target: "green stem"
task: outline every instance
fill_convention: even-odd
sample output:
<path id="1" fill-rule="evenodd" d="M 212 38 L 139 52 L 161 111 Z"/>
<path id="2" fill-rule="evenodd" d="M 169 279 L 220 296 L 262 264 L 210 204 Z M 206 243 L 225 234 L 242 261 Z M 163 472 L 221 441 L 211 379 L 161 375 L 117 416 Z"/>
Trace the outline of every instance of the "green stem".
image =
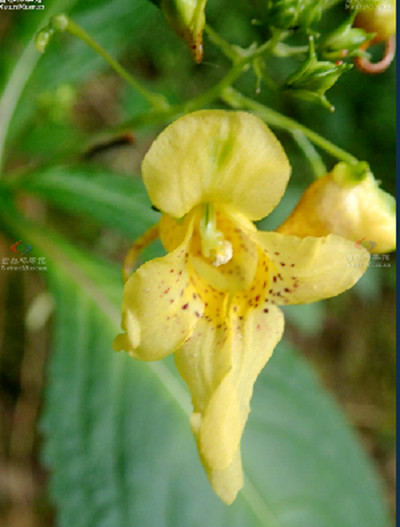
<path id="1" fill-rule="evenodd" d="M 227 74 L 215 85 L 205 92 L 177 107 L 182 106 L 182 111 L 187 112 L 202 108 L 214 100 L 219 98 L 222 93 L 233 84 L 233 83 L 248 67 L 248 60 L 241 60 L 229 70 Z"/>
<path id="2" fill-rule="evenodd" d="M 232 45 L 226 41 L 215 31 L 207 24 L 205 26 L 205 31 L 213 44 L 222 51 L 223 54 L 228 58 L 233 61 L 235 61 L 239 58 L 239 54 L 233 45 Z"/>
<path id="3" fill-rule="evenodd" d="M 222 100 L 231 107 L 236 108 L 244 108 L 252 111 L 268 124 L 292 133 L 297 130 L 301 132 L 311 141 L 334 157 L 351 165 L 359 162 L 357 158 L 329 141 L 315 132 L 294 120 L 279 113 L 243 95 L 230 86 L 221 95 Z"/>
<path id="4" fill-rule="evenodd" d="M 162 110 L 167 110 L 169 105 L 164 96 L 151 92 L 144 87 L 124 68 L 101 46 L 95 41 L 92 38 L 86 31 L 67 17 L 67 23 L 65 30 L 84 42 L 103 58 L 114 70 L 115 72 L 125 80 L 151 104 L 155 109 Z M 60 15 L 60 17 L 64 17 L 66 15 Z"/>
<path id="5" fill-rule="evenodd" d="M 313 145 L 310 141 L 304 134 L 304 132 L 297 130 L 292 131 L 292 135 L 295 141 L 307 159 L 313 171 L 316 178 L 324 176 L 327 172 L 326 167 L 321 157 Z"/>
<path id="6" fill-rule="evenodd" d="M 220 97 L 223 92 L 232 85 L 232 84 L 242 73 L 248 67 L 247 60 L 242 60 L 230 69 L 226 75 L 215 85 L 205 92 L 190 100 L 170 107 L 166 110 L 152 110 L 148 112 L 144 112 L 125 122 L 118 126 L 114 131 L 120 131 L 124 129 L 135 128 L 149 125 L 162 124 L 175 118 L 182 114 L 201 109 Z"/>
<path id="7" fill-rule="evenodd" d="M 293 55 L 302 54 L 307 54 L 309 51 L 309 46 L 290 46 L 284 43 L 280 42 L 281 43 L 278 43 L 275 49 L 275 53 L 274 54 L 279 57 L 288 57 Z"/>

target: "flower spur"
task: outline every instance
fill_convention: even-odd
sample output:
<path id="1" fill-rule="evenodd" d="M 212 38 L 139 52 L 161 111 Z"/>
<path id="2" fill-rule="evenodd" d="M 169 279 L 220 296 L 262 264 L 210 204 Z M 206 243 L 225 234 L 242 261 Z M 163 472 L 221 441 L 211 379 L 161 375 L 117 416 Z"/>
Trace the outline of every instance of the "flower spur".
<path id="1" fill-rule="evenodd" d="M 184 116 L 167 127 L 154 142 L 145 157 L 142 166 L 143 179 L 152 202 L 162 213 L 158 232 L 168 255 L 147 262 L 137 269 L 125 284 L 122 308 L 122 334 L 115 339 L 113 348 L 126 350 L 135 358 L 149 361 L 158 360 L 174 351 L 177 369 L 188 385 L 192 397 L 193 409 L 190 421 L 203 465 L 213 488 L 225 503 L 232 503 L 243 484 L 240 448 L 240 441 L 249 412 L 254 383 L 282 336 L 284 321 L 279 305 L 307 303 L 334 296 L 353 286 L 368 266 L 369 255 L 351 242 L 335 235 L 302 238 L 278 233 L 257 231 L 253 223 L 271 212 L 283 196 L 290 174 L 290 165 L 280 143 L 264 123 L 250 113 L 215 110 L 204 110 Z M 349 266 L 349 259 L 358 258 L 358 266 Z"/>

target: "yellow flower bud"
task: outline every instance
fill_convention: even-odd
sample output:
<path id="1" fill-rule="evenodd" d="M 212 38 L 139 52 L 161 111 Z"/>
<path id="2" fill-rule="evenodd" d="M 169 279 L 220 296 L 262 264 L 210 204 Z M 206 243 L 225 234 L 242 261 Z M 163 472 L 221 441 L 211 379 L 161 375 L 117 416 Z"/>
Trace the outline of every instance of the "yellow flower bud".
<path id="1" fill-rule="evenodd" d="M 315 181 L 307 188 L 293 212 L 277 230 L 279 233 L 296 235 L 300 237 L 313 236 L 324 236 L 332 233 L 363 244 L 373 253 L 385 253 L 395 250 L 396 234 L 395 201 L 393 197 L 379 188 L 378 183 L 370 171 L 365 171 L 361 178 L 356 174 L 355 169 L 345 163 L 341 162 L 335 166 L 332 172 Z"/>
<path id="2" fill-rule="evenodd" d="M 386 40 L 396 33 L 396 0 L 380 0 L 375 7 L 366 9 L 361 9 L 357 15 L 354 24 L 355 26 L 363 29 L 369 33 L 376 33 L 375 42 Z"/>
<path id="3" fill-rule="evenodd" d="M 203 43 L 202 36 L 205 23 L 205 8 L 207 0 L 152 0 L 152 2 L 159 6 L 163 12 L 166 19 L 171 27 L 190 47 L 193 57 L 197 63 L 201 62 L 203 55 Z"/>

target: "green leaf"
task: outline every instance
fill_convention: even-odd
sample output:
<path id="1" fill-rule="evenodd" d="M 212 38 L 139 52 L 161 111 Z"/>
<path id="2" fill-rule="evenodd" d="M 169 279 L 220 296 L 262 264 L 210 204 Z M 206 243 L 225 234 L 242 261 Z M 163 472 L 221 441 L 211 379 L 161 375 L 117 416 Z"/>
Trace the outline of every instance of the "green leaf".
<path id="1" fill-rule="evenodd" d="M 104 169 L 85 166 L 61 166 L 50 168 L 34 173 L 15 181 L 11 186 L 15 189 L 23 190 L 33 193 L 65 210 L 86 218 L 91 218 L 132 238 L 137 237 L 159 220 L 160 214 L 151 209 L 151 204 L 141 179 L 137 177 L 132 177 L 115 174 Z"/>
<path id="2" fill-rule="evenodd" d="M 48 258 L 49 282 L 56 301 L 55 328 L 42 425 L 45 440 L 44 459 L 51 472 L 51 494 L 59 513 L 59 525 L 81 527 L 192 527 L 207 525 L 220 527 L 386 527 L 389 522 L 378 481 L 360 446 L 329 395 L 323 390 L 305 361 L 283 344 L 278 346 L 272 359 L 257 382 L 243 444 L 246 483 L 236 502 L 230 507 L 225 506 L 211 491 L 198 459 L 188 420 L 189 397 L 170 360 L 146 364 L 111 350 L 111 343 L 120 325 L 119 303 L 122 289 L 116 269 L 91 259 L 56 236 L 26 224 L 4 200 L 0 208 L 7 229 L 16 232 Z"/>
<path id="3" fill-rule="evenodd" d="M 55 92 L 60 85 L 69 85 L 80 86 L 96 72 L 108 70 L 108 66 L 103 59 L 87 46 L 70 35 L 56 34 L 42 56 L 34 47 L 32 41 L 27 49 L 26 59 L 22 62 L 21 57 L 20 73 L 17 87 L 17 102 L 11 93 L 10 97 L 13 103 L 19 102 L 10 124 L 8 142 L 15 143 L 19 135 L 18 147 L 23 150 L 33 128 L 39 127 L 44 138 L 46 134 L 46 125 L 42 126 L 43 117 L 38 100 L 43 93 Z M 49 21 L 50 16 L 64 12 L 70 16 L 78 23 L 113 56 L 118 57 L 136 40 L 146 26 L 150 30 L 154 23 L 153 15 L 161 17 L 153 6 L 145 0 L 96 0 L 96 2 L 88 2 L 84 0 L 53 0 L 48 8 L 34 16 L 35 24 L 28 23 L 32 13 L 19 13 L 26 26 L 26 32 L 21 35 L 17 32 L 11 32 L 10 38 L 5 40 L 0 51 L 0 60 L 9 60 L 9 46 L 20 47 L 19 37 L 24 43 Z M 9 80 L 3 77 L 0 81 L 1 85 Z M 5 73 L 12 75 L 11 65 Z M 27 135 L 21 144 L 21 136 Z M 10 64 L 14 66 L 14 59 Z M 18 100 L 22 92 L 23 96 Z"/>

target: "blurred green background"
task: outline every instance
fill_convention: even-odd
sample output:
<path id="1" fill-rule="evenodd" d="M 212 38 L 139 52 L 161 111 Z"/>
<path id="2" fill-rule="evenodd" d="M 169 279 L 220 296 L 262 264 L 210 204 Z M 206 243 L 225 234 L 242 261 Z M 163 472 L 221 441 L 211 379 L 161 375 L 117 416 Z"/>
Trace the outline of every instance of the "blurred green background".
<path id="1" fill-rule="evenodd" d="M 8 108 L 16 105 L 6 142 L 4 180 L 13 186 L 28 177 L 19 194 L 19 206 L 32 220 L 57 230 L 86 254 L 119 264 L 132 241 L 156 215 L 145 203 L 130 226 L 127 219 L 114 217 L 101 224 L 85 201 L 84 188 L 76 168 L 76 186 L 82 185 L 82 198 L 68 199 L 68 172 L 52 165 L 86 166 L 88 170 L 120 174 L 118 186 L 123 193 L 125 181 L 137 179 L 144 153 L 162 126 L 148 126 L 133 130 L 133 142 L 87 155 L 92 145 L 110 138 L 110 130 L 144 110 L 147 105 L 89 49 L 68 35 L 56 35 L 43 57 L 29 45 L 31 38 L 52 14 L 65 10 L 149 87 L 166 95 L 174 103 L 203 92 L 225 74 L 228 62 L 205 36 L 205 56 L 202 64 L 194 65 L 187 48 L 166 24 L 159 10 L 146 0 L 46 1 L 44 12 L 0 11 L 0 96 L 8 92 Z M 300 351 L 311 363 L 323 385 L 328 388 L 356 430 L 362 444 L 383 481 L 385 499 L 394 515 L 395 469 L 394 437 L 395 349 L 395 255 L 391 254 L 388 261 L 372 260 L 370 269 L 351 292 L 322 303 L 286 308 L 286 344 Z M 55 512 L 48 490 L 48 475 L 39 454 L 44 438 L 39 424 L 44 390 L 49 375 L 46 366 L 50 347 L 54 301 L 46 292 L 46 272 L 0 272 L 0 486 L 0 524 L 9 527 L 43 527 L 56 525 Z M 292 117 L 358 157 L 367 160 L 384 190 L 395 192 L 395 64 L 379 76 L 366 76 L 354 69 L 344 75 L 327 94 L 337 110 L 332 114 L 317 106 L 267 91 L 265 86 L 257 95 L 255 77 L 250 71 L 235 84 L 242 92 Z M 207 20 L 227 41 L 247 47 L 266 38 L 262 1 L 234 2 L 227 0 L 208 0 Z M 277 131 L 294 169 L 288 192 L 275 212 L 261 224 L 264 229 L 274 228 L 286 217 L 313 176 L 308 164 L 289 134 Z M 272 59 L 270 73 L 281 82 L 296 66 L 294 59 Z M 340 23 L 346 14 L 344 7 L 338 4 L 321 22 L 321 32 Z M 0 239 L 0 257 L 9 257 L 13 237 L 4 233 Z M 335 162 L 324 155 L 328 168 Z M 28 179 L 30 172 L 39 174 L 37 178 Z M 104 527 L 123 527 L 111 522 Z M 49 181 L 58 182 L 51 191 Z"/>

